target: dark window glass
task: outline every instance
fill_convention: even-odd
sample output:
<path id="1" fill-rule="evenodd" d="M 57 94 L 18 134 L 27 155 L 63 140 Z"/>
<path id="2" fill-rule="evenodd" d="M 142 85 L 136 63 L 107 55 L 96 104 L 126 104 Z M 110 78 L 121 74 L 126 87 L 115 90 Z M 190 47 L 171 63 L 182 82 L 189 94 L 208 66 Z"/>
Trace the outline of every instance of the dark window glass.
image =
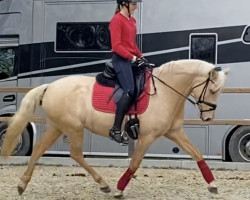
<path id="1" fill-rule="evenodd" d="M 206 61 L 213 64 L 216 64 L 216 35 L 191 35 L 191 47 L 190 58 L 193 59 L 198 59 Z"/>
<path id="2" fill-rule="evenodd" d="M 248 43 L 250 42 L 250 27 L 248 27 L 245 32 L 243 36 L 243 40 Z"/>
<path id="3" fill-rule="evenodd" d="M 56 47 L 57 52 L 58 51 L 108 51 L 111 49 L 110 38 L 109 27 L 108 29 L 109 23 L 107 22 L 101 22 L 99 23 L 57 23 Z"/>
<path id="4" fill-rule="evenodd" d="M 12 76 L 14 74 L 13 70 L 14 71 L 16 52 L 16 48 L 0 48 L 0 79 L 8 78 Z"/>

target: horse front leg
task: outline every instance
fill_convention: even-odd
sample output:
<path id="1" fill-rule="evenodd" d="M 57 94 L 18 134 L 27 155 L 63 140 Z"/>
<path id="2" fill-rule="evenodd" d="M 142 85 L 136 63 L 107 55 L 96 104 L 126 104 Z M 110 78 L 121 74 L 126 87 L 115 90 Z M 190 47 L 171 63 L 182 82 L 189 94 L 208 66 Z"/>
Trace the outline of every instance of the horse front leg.
<path id="1" fill-rule="evenodd" d="M 198 149 L 191 143 L 186 134 L 184 131 L 183 127 L 182 127 L 177 130 L 165 134 L 165 138 L 166 137 L 174 142 L 185 151 L 196 161 L 199 168 L 203 176 L 203 177 L 208 184 L 208 188 L 209 192 L 214 193 L 218 193 L 217 186 L 216 186 L 214 177 L 211 171 L 203 157 Z"/>
<path id="2" fill-rule="evenodd" d="M 134 151 L 129 167 L 119 180 L 117 186 L 118 191 L 115 193 L 114 197 L 117 198 L 122 198 L 123 196 L 123 192 L 125 189 L 127 185 L 139 167 L 144 156 L 148 147 L 157 139 L 151 136 L 146 136 L 148 137 L 141 137 L 139 138 Z"/>

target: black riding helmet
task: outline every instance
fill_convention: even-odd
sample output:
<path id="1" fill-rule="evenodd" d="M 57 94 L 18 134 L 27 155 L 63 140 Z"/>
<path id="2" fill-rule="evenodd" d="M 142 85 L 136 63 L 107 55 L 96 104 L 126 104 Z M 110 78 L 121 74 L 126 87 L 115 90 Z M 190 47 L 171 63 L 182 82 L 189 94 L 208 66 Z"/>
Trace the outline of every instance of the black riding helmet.
<path id="1" fill-rule="evenodd" d="M 142 0 L 117 0 L 118 8 L 118 11 L 120 11 L 120 8 L 119 7 L 125 5 L 127 8 L 129 13 L 130 13 L 129 6 L 125 4 L 127 3 L 131 3 L 129 2 L 134 3 L 142 2 Z"/>
<path id="2" fill-rule="evenodd" d="M 125 3 L 132 2 L 133 3 L 142 2 L 142 0 L 117 0 L 117 4 L 123 5 Z"/>

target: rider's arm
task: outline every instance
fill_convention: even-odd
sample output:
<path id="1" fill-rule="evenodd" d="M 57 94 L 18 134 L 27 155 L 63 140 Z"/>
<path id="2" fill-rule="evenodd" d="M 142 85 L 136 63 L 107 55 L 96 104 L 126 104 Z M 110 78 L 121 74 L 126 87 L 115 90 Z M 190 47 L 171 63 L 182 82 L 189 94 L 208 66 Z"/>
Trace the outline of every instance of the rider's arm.
<path id="1" fill-rule="evenodd" d="M 137 45 L 135 45 L 136 52 L 136 56 L 139 58 L 143 57 L 143 56 Z"/>
<path id="2" fill-rule="evenodd" d="M 144 57 L 143 56 L 139 48 L 138 49 L 138 45 L 135 43 L 134 47 L 135 49 L 135 56 L 138 58 Z M 136 27 L 137 22 L 136 24 L 136 19 L 132 17 L 131 16 L 131 20 L 133 20 Z"/>

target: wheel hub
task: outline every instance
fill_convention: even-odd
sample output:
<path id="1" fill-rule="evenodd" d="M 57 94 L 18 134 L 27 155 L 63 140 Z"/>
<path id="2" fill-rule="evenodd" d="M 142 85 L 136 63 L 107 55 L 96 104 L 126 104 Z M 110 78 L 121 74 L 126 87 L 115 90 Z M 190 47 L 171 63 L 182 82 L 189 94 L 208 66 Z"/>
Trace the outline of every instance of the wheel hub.
<path id="1" fill-rule="evenodd" d="M 250 162 L 250 133 L 249 133 L 245 135 L 240 139 L 240 140 L 238 144 L 239 152 L 243 159 L 249 162 Z"/>
<path id="2" fill-rule="evenodd" d="M 5 134 L 1 134 L 0 132 L 0 153 L 2 151 L 2 147 L 5 136 Z"/>
<path id="3" fill-rule="evenodd" d="M 246 145 L 246 152 L 250 157 L 250 140 Z"/>
<path id="4" fill-rule="evenodd" d="M 2 152 L 2 147 L 5 137 L 6 129 L 5 129 L 1 132 L 0 133 L 0 152 Z M 18 143 L 14 150 L 12 154 L 14 154 L 20 150 L 22 146 L 23 141 L 22 140 L 22 136 L 20 136 L 18 142 Z"/>

